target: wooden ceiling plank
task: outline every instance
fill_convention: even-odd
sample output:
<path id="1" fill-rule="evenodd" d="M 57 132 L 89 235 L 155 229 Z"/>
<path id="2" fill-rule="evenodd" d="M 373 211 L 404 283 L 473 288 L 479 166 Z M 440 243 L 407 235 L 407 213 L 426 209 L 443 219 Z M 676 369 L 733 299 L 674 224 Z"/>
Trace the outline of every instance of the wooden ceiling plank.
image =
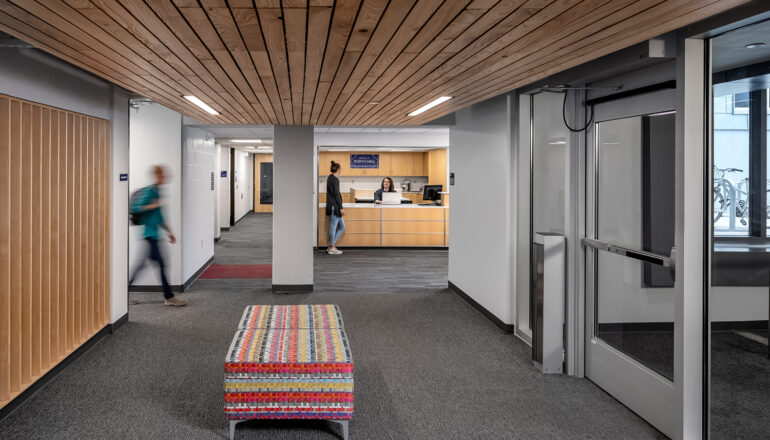
<path id="1" fill-rule="evenodd" d="M 282 6 L 284 10 L 291 8 L 294 9 L 307 9 L 308 7 L 308 1 L 306 0 L 283 0 L 282 2 Z"/>
<path id="2" fill-rule="evenodd" d="M 283 115 L 283 108 L 276 83 L 274 77 L 270 60 L 262 34 L 262 32 L 256 10 L 252 7 L 246 8 L 231 9 L 233 16 L 245 44 L 271 103 L 273 113 L 278 119 L 278 115 Z"/>
<path id="3" fill-rule="evenodd" d="M 105 53 L 118 54 L 108 47 L 70 23 L 64 18 L 36 2 L 24 2 L 25 8 L 16 7 L 17 13 L 25 15 L 27 20 L 36 21 L 40 27 L 45 27 L 49 29 L 49 35 L 67 35 L 72 39 L 80 43 L 90 42 L 78 53 L 90 56 L 93 60 L 98 60 L 110 69 L 120 72 L 131 72 L 138 82 L 147 82 L 142 76 L 146 71 L 127 61 L 120 55 L 109 57 Z M 173 96 L 177 93 L 167 84 L 158 81 L 148 83 L 147 87 L 151 90 L 161 90 L 165 93 Z M 145 61 L 143 65 L 150 66 Z M 115 57 L 119 62 L 114 61 Z M 73 32 L 71 36 L 68 32 Z"/>
<path id="4" fill-rule="evenodd" d="M 488 84 L 481 90 L 452 104 L 445 114 L 466 106 L 517 88 L 616 51 L 681 27 L 744 3 L 744 0 L 734 0 L 727 2 L 720 0 L 712 0 L 705 2 L 688 2 L 675 5 L 676 1 L 671 1 L 660 8 L 650 9 L 623 22 L 617 23 L 600 32 L 603 36 L 586 45 L 584 40 L 579 40 L 561 49 L 561 56 L 550 57 L 550 61 L 543 64 L 539 58 L 532 57 L 532 63 L 516 69 L 517 73 L 513 73 L 513 68 L 499 76 L 500 80 L 495 83 Z M 430 111 L 419 119 L 427 121 L 436 116 L 436 112 Z M 531 64 L 538 64 L 539 66 L 531 68 Z M 632 28 L 635 32 L 627 32 Z"/>
<path id="5" fill-rule="evenodd" d="M 453 44 L 459 41 L 466 45 L 480 37 L 490 30 L 500 25 L 500 22 L 510 17 L 524 4 L 526 0 L 517 0 L 513 1 L 501 1 L 477 20 L 471 23 L 456 21 L 449 25 L 441 35 L 416 57 L 403 71 L 398 73 L 386 83 L 381 82 L 374 87 L 378 90 L 374 93 L 368 93 L 364 95 L 364 101 L 372 101 L 382 103 L 384 99 L 398 87 L 403 85 L 408 87 L 415 83 L 424 75 L 428 74 L 454 55 L 455 51 L 447 49 Z M 359 114 L 354 115 L 353 124 L 361 124 L 377 111 L 376 107 L 369 106 Z"/>
<path id="6" fill-rule="evenodd" d="M 372 81 L 372 85 L 366 85 L 362 95 L 348 113 L 344 123 L 355 125 L 355 121 L 367 114 L 371 105 L 377 105 L 377 101 L 373 99 L 375 95 L 398 78 L 408 77 L 416 70 L 432 60 L 439 63 L 443 62 L 448 58 L 448 54 L 442 56 L 440 50 L 458 35 L 479 19 L 483 14 L 483 10 L 471 10 L 465 9 L 446 28 L 423 49 L 417 53 L 411 53 L 403 52 L 383 74 L 377 77 L 366 78 L 362 84 Z"/>
<path id="7" fill-rule="evenodd" d="M 291 103 L 291 87 L 285 40 L 283 14 L 281 8 L 258 8 L 257 11 L 262 32 L 280 97 L 280 101 L 285 120 L 284 124 L 292 124 L 293 119 L 293 111 Z"/>
<path id="8" fill-rule="evenodd" d="M 511 64 L 525 56 L 539 51 L 544 48 L 550 48 L 567 38 L 580 40 L 591 35 L 605 23 L 603 19 L 619 9 L 630 15 L 645 9 L 644 5 L 639 9 L 626 7 L 631 3 L 637 2 L 634 6 L 646 3 L 633 0 L 584 0 L 573 7 L 550 19 L 538 28 L 519 33 L 519 38 L 502 49 L 497 45 L 491 45 L 479 51 L 475 55 L 446 73 L 440 80 L 440 88 L 435 88 L 428 85 L 417 94 L 431 93 L 446 96 L 453 96 L 458 93 L 464 93 L 464 85 L 485 81 L 489 75 L 500 69 L 502 65 Z M 408 113 L 408 107 L 402 106 L 394 111 L 392 118 L 399 118 L 399 113 Z M 483 61 L 474 63 L 476 56 Z M 664 0 L 652 0 L 660 2 Z"/>
<path id="9" fill-rule="evenodd" d="M 208 68 L 202 60 L 213 60 L 210 53 L 182 17 L 174 5 L 167 2 L 154 0 L 146 4 L 139 0 L 106 0 L 98 0 L 100 5 L 104 10 L 107 5 L 113 12 L 110 16 L 120 16 L 123 9 L 132 15 L 135 28 L 129 27 L 136 35 L 151 34 L 172 51 L 194 70 L 209 84 L 216 90 L 215 83 L 231 94 L 230 103 L 236 109 L 240 109 L 241 119 L 250 119 L 249 104 L 234 84 L 217 64 L 215 69 Z"/>
<path id="10" fill-rule="evenodd" d="M 332 11 L 332 7 L 315 7 L 311 6 L 308 11 L 307 40 L 303 94 L 301 119 L 303 125 L 309 125 L 310 121 L 317 84 L 320 73 Z"/>
<path id="11" fill-rule="evenodd" d="M 310 0 L 309 2 L 309 6 L 312 7 L 333 7 L 334 5 L 334 0 Z"/>
<path id="12" fill-rule="evenodd" d="M 181 72 L 190 83 L 195 84 L 198 89 L 202 91 L 202 95 L 210 97 L 223 109 L 225 114 L 229 114 L 232 121 L 246 122 L 244 109 L 236 102 L 231 99 L 227 100 L 221 98 L 220 93 L 225 91 L 224 87 L 217 81 L 210 74 L 193 54 L 186 49 L 178 54 L 158 39 L 139 22 L 125 17 L 132 17 L 130 12 L 125 9 L 115 0 L 93 0 L 93 3 L 104 17 L 105 25 L 108 17 L 114 25 L 124 29 L 126 34 L 130 35 L 137 41 L 137 45 L 142 44 L 168 62 L 172 67 L 185 66 L 190 73 Z M 89 11 L 89 15 L 96 17 L 97 13 Z M 127 36 L 124 41 L 130 41 Z M 185 58 L 184 62 L 180 57 Z M 121 33 L 120 38 L 124 38 Z"/>
<path id="13" fill-rule="evenodd" d="M 348 41 L 342 58 L 324 101 L 316 103 L 322 108 L 317 122 L 324 125 L 329 112 L 359 60 L 364 50 L 369 50 L 369 45 L 376 46 L 378 41 L 389 39 L 416 0 L 395 0 L 389 4 L 388 0 L 369 0 L 363 2 L 360 9 Z"/>
<path id="14" fill-rule="evenodd" d="M 561 19 L 553 20 L 485 60 L 444 83 L 447 88 L 441 90 L 441 93 L 465 93 L 469 88 L 477 88 L 492 80 L 497 72 L 503 70 L 506 66 L 515 64 L 520 65 L 520 61 L 530 56 L 541 59 L 542 47 L 557 48 L 560 42 L 570 39 L 588 43 L 594 34 L 599 31 L 618 18 L 632 16 L 648 8 L 644 1 L 630 0 L 613 0 L 604 4 L 593 4 L 587 1 L 566 12 Z"/>
<path id="15" fill-rule="evenodd" d="M 197 64 L 201 72 L 201 77 L 208 81 L 218 83 L 231 95 L 230 100 L 233 105 L 242 108 L 242 117 L 250 121 L 259 121 L 260 119 L 250 103 L 241 91 L 218 63 L 214 59 L 213 55 L 180 13 L 176 6 L 167 0 L 150 0 L 146 3 L 139 0 L 119 0 L 122 5 L 141 23 L 145 23 L 155 36 L 177 54 L 183 54 L 182 58 L 190 65 Z"/>
<path id="16" fill-rule="evenodd" d="M 195 76 L 194 72 L 162 45 L 162 56 L 146 46 L 137 38 L 95 5 L 86 0 L 67 0 L 68 4 L 88 5 L 88 7 L 82 7 L 76 10 L 92 23 L 103 30 L 102 41 L 109 41 L 114 38 L 113 43 L 121 43 L 141 56 L 157 69 L 152 72 L 160 78 L 165 74 L 175 81 L 183 88 L 180 92 L 188 91 L 206 101 L 217 102 L 226 120 L 239 120 L 240 114 L 233 109 L 226 101 L 222 102 L 216 92 L 209 87 L 200 87 L 192 82 L 187 78 Z M 166 61 L 171 59 L 171 65 Z"/>
<path id="17" fill-rule="evenodd" d="M 333 80 L 342 57 L 352 27 L 355 21 L 361 0 L 337 0 L 334 8 L 331 27 L 329 31 L 321 70 L 316 87 L 316 92 L 311 113 L 310 124 L 318 125 L 318 118 L 330 86 Z"/>
<path id="18" fill-rule="evenodd" d="M 288 56 L 291 91 L 291 99 L 293 118 L 293 124 L 298 125 L 302 124 L 302 106 L 305 70 L 307 9 L 303 8 L 290 8 L 284 7 L 283 12 L 284 20 L 286 31 L 286 47 Z"/>
<path id="19" fill-rule="evenodd" d="M 36 1 L 25 1 L 13 0 L 15 4 L 33 16 L 45 21 L 60 33 L 81 42 L 85 43 L 89 49 L 94 51 L 117 63 L 127 71 L 140 75 L 153 70 L 153 66 L 145 60 L 119 43 L 114 46 L 103 43 L 98 37 L 84 31 L 81 27 L 95 27 L 75 10 L 60 2 L 50 3 L 49 6 L 57 9 L 53 10 Z M 104 37 L 105 33 L 97 27 L 92 31 Z M 161 73 L 159 80 L 167 76 Z M 166 88 L 171 86 L 163 82 Z"/>
<path id="20" fill-rule="evenodd" d="M 473 10 L 476 9 L 487 10 L 491 8 L 496 4 L 498 0 L 474 0 L 471 4 L 467 6 L 467 9 Z"/>
<path id="21" fill-rule="evenodd" d="M 338 100 L 331 112 L 334 124 L 339 124 L 347 118 L 351 109 L 363 95 L 364 91 L 373 85 L 375 79 L 383 75 L 399 57 L 412 59 L 461 13 L 467 4 L 468 0 L 449 2 L 441 2 L 436 5 L 439 9 L 434 9 L 435 13 L 425 15 L 431 8 L 418 4 L 393 37 L 371 66 L 366 73 L 360 73 L 358 65 L 343 91 L 343 95 L 347 95 L 348 99 L 344 101 Z M 405 53 L 408 49 L 411 53 Z"/>
<path id="22" fill-rule="evenodd" d="M 255 0 L 256 7 L 259 8 L 280 8 L 281 4 L 281 0 Z"/>
<path id="23" fill-rule="evenodd" d="M 267 120 L 272 120 L 279 121 L 259 75 L 256 69 L 255 64 L 251 57 L 243 40 L 238 27 L 233 17 L 229 8 L 207 8 L 205 11 L 227 50 L 231 53 L 246 80 L 249 84 L 257 97 L 261 106 L 266 113 Z"/>
<path id="24" fill-rule="evenodd" d="M 0 4 L 0 29 L 33 44 L 52 55 L 71 63 L 97 76 L 126 89 L 131 90 L 144 96 L 156 96 L 157 101 L 171 107 L 170 102 L 164 98 L 164 94 L 155 89 L 150 89 L 143 79 L 131 78 L 104 67 L 97 61 L 68 46 L 64 43 L 46 34 L 37 28 L 46 27 L 41 23 L 35 22 L 36 18 L 26 15 L 25 11 L 8 9 L 8 1 L 2 0 Z M 218 119 L 213 119 L 198 109 L 191 109 L 190 113 L 200 117 L 204 120 L 213 123 L 217 123 Z M 19 21 L 17 17 L 24 18 L 25 22 Z"/>
<path id="25" fill-rule="evenodd" d="M 370 120 L 378 117 L 384 113 L 397 114 L 402 106 L 413 106 L 412 110 L 421 106 L 435 98 L 433 91 L 429 95 L 415 94 L 414 91 L 423 89 L 428 84 L 442 77 L 453 68 L 469 59 L 474 59 L 475 51 L 496 43 L 503 39 L 509 40 L 512 35 L 518 35 L 522 32 L 533 28 L 566 9 L 580 0 L 561 0 L 554 2 L 543 0 L 529 0 L 507 17 L 445 62 L 428 73 L 422 69 L 412 78 L 419 78 L 417 82 L 409 81 L 400 85 L 380 101 L 384 103 L 379 105 L 374 114 L 369 116 Z"/>
<path id="26" fill-rule="evenodd" d="M 185 18 L 196 34 L 205 45 L 217 63 L 232 81 L 248 103 L 247 110 L 254 119 L 265 119 L 269 120 L 253 89 L 242 73 L 237 63 L 234 59 L 231 52 L 225 47 L 220 38 L 218 33 L 210 21 L 205 11 L 198 7 L 189 7 L 185 8 L 178 8 L 179 13 Z"/>

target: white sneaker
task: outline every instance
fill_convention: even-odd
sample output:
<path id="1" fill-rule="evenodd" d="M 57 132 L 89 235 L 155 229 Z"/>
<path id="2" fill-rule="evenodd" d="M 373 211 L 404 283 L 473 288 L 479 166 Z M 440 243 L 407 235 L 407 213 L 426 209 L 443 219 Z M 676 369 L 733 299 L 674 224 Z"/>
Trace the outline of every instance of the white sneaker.
<path id="1" fill-rule="evenodd" d="M 342 250 L 341 252 L 340 250 L 335 248 L 336 249 L 329 249 L 327 250 L 328 254 L 333 255 L 338 255 L 342 254 Z"/>

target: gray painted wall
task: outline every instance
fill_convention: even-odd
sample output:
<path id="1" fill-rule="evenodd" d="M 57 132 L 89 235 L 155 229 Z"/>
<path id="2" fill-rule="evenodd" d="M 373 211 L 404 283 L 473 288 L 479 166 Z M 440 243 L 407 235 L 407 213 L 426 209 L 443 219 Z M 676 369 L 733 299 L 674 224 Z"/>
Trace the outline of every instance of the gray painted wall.
<path id="1" fill-rule="evenodd" d="M 511 153 L 509 96 L 502 95 L 455 112 L 456 125 L 450 127 L 449 142 L 451 153 L 450 172 L 455 173 L 455 185 L 450 188 L 451 200 L 449 211 L 451 238 L 449 253 L 449 280 L 506 324 L 513 323 L 511 293 L 509 272 L 513 269 L 511 265 L 510 241 L 510 193 Z"/>
<path id="2" fill-rule="evenodd" d="M 314 206 L 313 200 L 314 180 L 313 166 L 314 144 L 313 126 L 275 126 L 274 131 L 274 154 L 273 275 L 272 281 L 274 285 L 313 285 L 313 230 L 312 226 Z"/>

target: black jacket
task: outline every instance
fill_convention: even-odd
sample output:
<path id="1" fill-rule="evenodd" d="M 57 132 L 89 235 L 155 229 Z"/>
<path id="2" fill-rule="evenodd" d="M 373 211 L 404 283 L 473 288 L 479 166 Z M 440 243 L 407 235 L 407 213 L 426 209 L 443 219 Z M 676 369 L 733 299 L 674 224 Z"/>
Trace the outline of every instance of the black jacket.
<path id="1" fill-rule="evenodd" d="M 342 197 L 340 191 L 338 178 L 332 174 L 327 177 L 326 200 L 326 215 L 328 216 L 333 213 L 339 217 L 340 212 L 343 207 Z"/>

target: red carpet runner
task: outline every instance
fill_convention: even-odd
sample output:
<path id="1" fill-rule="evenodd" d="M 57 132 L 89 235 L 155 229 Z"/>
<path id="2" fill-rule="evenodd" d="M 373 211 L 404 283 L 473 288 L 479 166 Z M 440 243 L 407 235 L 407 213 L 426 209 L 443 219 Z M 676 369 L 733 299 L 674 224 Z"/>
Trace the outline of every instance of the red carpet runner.
<path id="1" fill-rule="evenodd" d="M 199 279 L 268 279 L 272 278 L 272 264 L 246 265 L 219 265 L 211 264 L 203 273 Z"/>

